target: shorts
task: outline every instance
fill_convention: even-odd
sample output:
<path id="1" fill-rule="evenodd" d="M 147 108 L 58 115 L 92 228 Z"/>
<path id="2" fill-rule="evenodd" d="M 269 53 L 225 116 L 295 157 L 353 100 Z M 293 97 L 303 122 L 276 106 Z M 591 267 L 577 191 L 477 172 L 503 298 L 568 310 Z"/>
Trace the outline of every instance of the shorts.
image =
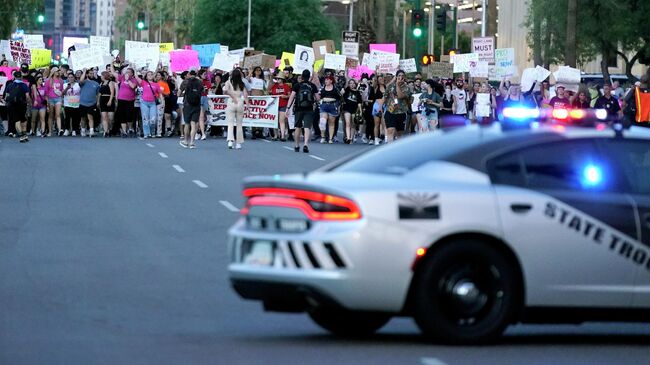
<path id="1" fill-rule="evenodd" d="M 338 110 L 339 104 L 336 102 L 328 103 L 330 102 L 323 102 L 320 106 L 320 113 L 326 113 L 331 117 L 335 117 L 339 116 L 339 112 Z"/>
<path id="2" fill-rule="evenodd" d="M 115 110 L 115 104 L 114 99 L 111 104 L 108 104 L 108 100 L 110 99 L 110 96 L 107 96 L 103 95 L 101 96 L 100 97 L 100 101 L 99 110 L 102 112 L 114 112 Z"/>
<path id="3" fill-rule="evenodd" d="M 60 97 L 56 97 L 58 98 L 48 98 L 48 103 L 52 105 L 57 105 L 57 104 L 61 105 L 62 103 L 62 98 Z"/>
<path id="4" fill-rule="evenodd" d="M 8 113 L 8 119 L 9 123 L 24 122 L 28 121 L 27 120 L 26 115 L 27 110 L 27 106 L 23 104 L 24 105 L 15 105 L 9 106 L 7 107 Z"/>
<path id="5" fill-rule="evenodd" d="M 394 114 L 387 112 L 384 115 L 386 128 L 394 128 L 398 131 L 404 131 L 405 127 L 405 124 L 407 120 L 407 113 L 398 114 Z"/>
<path id="6" fill-rule="evenodd" d="M 438 119 L 438 111 L 435 109 L 434 109 L 427 111 L 423 111 L 421 114 L 422 118 L 429 121 L 437 121 Z"/>
<path id="7" fill-rule="evenodd" d="M 197 106 L 186 104 L 185 106 L 184 104 L 183 115 L 183 124 L 187 124 L 191 122 L 193 122 L 197 123 L 199 120 L 200 113 L 201 109 L 201 106 Z"/>
<path id="8" fill-rule="evenodd" d="M 44 111 L 48 108 L 45 106 L 39 106 L 37 107 L 32 107 L 31 109 L 33 112 L 37 112 L 42 110 Z"/>
<path id="9" fill-rule="evenodd" d="M 299 112 L 295 112 L 295 128 L 302 128 L 311 129 L 313 124 L 314 116 L 314 112 L 312 111 L 297 111 Z"/>
<path id="10" fill-rule="evenodd" d="M 279 112 L 285 112 L 286 114 L 287 108 L 286 106 L 285 106 L 283 107 L 279 107 Z"/>
<path id="11" fill-rule="evenodd" d="M 165 103 L 164 114 L 172 114 L 172 112 L 178 108 L 177 101 L 175 96 L 170 96 L 165 98 Z"/>
<path id="12" fill-rule="evenodd" d="M 204 111 L 208 112 L 209 110 L 209 105 L 207 96 L 201 96 L 201 102 L 200 100 L 201 106 L 201 107 Z"/>
<path id="13" fill-rule="evenodd" d="M 80 105 L 79 107 L 80 115 L 83 117 L 87 115 L 92 115 L 94 116 L 97 111 L 97 107 L 96 105 L 88 106 Z"/>
<path id="14" fill-rule="evenodd" d="M 115 119 L 114 117 L 116 123 L 126 124 L 127 123 L 133 123 L 135 114 L 134 111 L 134 100 L 118 100 L 117 109 L 116 108 Z"/>
<path id="15" fill-rule="evenodd" d="M 383 104 L 380 105 L 380 103 L 376 101 L 375 101 L 373 105 L 372 114 L 375 117 L 381 117 L 384 111 Z"/>

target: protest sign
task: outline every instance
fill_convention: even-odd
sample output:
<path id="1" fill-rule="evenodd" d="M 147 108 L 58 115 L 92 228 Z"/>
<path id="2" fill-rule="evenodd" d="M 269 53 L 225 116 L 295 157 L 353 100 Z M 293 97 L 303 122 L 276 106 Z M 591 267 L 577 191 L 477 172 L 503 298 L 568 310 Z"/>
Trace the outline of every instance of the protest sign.
<path id="1" fill-rule="evenodd" d="M 293 68 L 294 58 L 294 54 L 285 52 L 283 52 L 281 58 L 281 62 L 279 66 L 280 70 L 284 70 L 285 67 L 292 66 Z"/>
<path id="2" fill-rule="evenodd" d="M 399 63 L 399 68 L 403 70 L 404 72 L 409 73 L 413 73 L 417 72 L 417 67 L 416 62 L 414 58 L 409 58 L 411 59 L 400 60 Z"/>
<path id="3" fill-rule="evenodd" d="M 23 43 L 25 47 L 31 50 L 32 49 L 44 49 L 45 47 L 43 36 L 42 34 L 25 34 L 23 37 Z"/>
<path id="4" fill-rule="evenodd" d="M 504 48 L 500 49 L 495 49 L 495 76 L 498 78 L 502 78 L 512 76 L 514 76 L 516 71 L 516 67 L 514 64 L 514 48 Z"/>
<path id="5" fill-rule="evenodd" d="M 12 80 L 13 78 L 13 72 L 20 69 L 19 68 L 19 67 L 4 66 L 0 66 L 0 72 L 3 72 L 9 80 Z"/>
<path id="6" fill-rule="evenodd" d="M 356 58 L 346 57 L 346 69 L 353 68 L 357 67 L 359 64 L 359 60 Z"/>
<path id="7" fill-rule="evenodd" d="M 579 86 L 581 79 L 581 73 L 579 69 L 576 69 L 569 66 L 560 66 L 557 71 L 553 73 L 555 79 L 557 84 L 562 84 L 567 91 L 578 92 Z"/>
<path id="8" fill-rule="evenodd" d="M 271 55 L 263 54 L 261 67 L 264 69 L 271 69 L 275 67 L 276 57 L 275 55 Z"/>
<path id="9" fill-rule="evenodd" d="M 239 65 L 239 55 L 231 55 L 227 53 L 220 53 L 215 55 L 212 64 L 211 69 L 222 70 L 220 71 L 229 72 Z"/>
<path id="10" fill-rule="evenodd" d="M 412 94 L 412 98 L 411 109 L 412 111 L 416 111 L 420 110 L 420 98 L 422 94 L 423 93 L 415 93 L 417 94 Z"/>
<path id="11" fill-rule="evenodd" d="M 5 88 L 7 83 L 9 79 L 9 78 L 4 76 L 0 76 L 0 95 L 4 94 Z"/>
<path id="12" fill-rule="evenodd" d="M 361 65 L 357 67 L 349 69 L 348 72 L 348 76 L 357 80 L 361 79 L 363 74 L 365 73 L 369 76 L 375 73 L 373 72 L 375 71 L 365 66 Z"/>
<path id="13" fill-rule="evenodd" d="M 479 61 L 477 53 L 468 53 L 466 54 L 461 54 L 451 55 L 451 63 L 453 63 L 453 73 L 467 72 L 471 71 L 470 70 L 470 66 L 469 62 L 472 61 L 478 62 Z"/>
<path id="14" fill-rule="evenodd" d="M 5 57 L 4 58 L 11 62 L 13 62 L 13 58 L 11 52 L 10 44 L 8 40 L 0 40 L 0 59 L 3 55 Z"/>
<path id="15" fill-rule="evenodd" d="M 75 50 L 77 50 L 84 49 L 92 47 L 89 44 L 85 43 L 76 43 L 74 44 Z"/>
<path id="16" fill-rule="evenodd" d="M 103 55 L 101 50 L 96 48 L 87 48 L 73 51 L 72 50 L 70 57 L 71 67 L 76 70 L 88 69 L 96 67 L 102 67 L 104 63 Z"/>
<path id="17" fill-rule="evenodd" d="M 238 49 L 230 51 L 229 52 L 230 55 L 235 55 L 239 57 L 239 63 L 242 64 L 243 64 L 244 59 L 246 50 L 242 48 L 243 49 Z"/>
<path id="18" fill-rule="evenodd" d="M 177 50 L 169 52 L 170 58 L 170 68 L 172 72 L 180 72 L 187 71 L 191 69 L 197 70 L 200 69 L 200 63 L 198 57 L 198 52 L 194 50 Z"/>
<path id="19" fill-rule="evenodd" d="M 345 55 L 327 54 L 326 53 L 324 60 L 324 68 L 326 69 L 339 70 L 345 70 L 346 68 L 346 61 L 347 57 Z"/>
<path id="20" fill-rule="evenodd" d="M 371 54 L 374 51 L 379 51 L 389 53 L 397 53 L 397 48 L 396 44 L 371 44 L 370 43 L 369 48 Z"/>
<path id="21" fill-rule="evenodd" d="M 543 67 L 538 65 L 535 69 L 536 71 L 536 80 L 539 82 L 541 82 L 545 80 L 550 76 L 551 72 Z"/>
<path id="22" fill-rule="evenodd" d="M 90 47 L 98 48 L 99 49 L 106 55 L 110 54 L 110 37 L 94 36 L 90 36 Z"/>
<path id="23" fill-rule="evenodd" d="M 472 38 L 472 53 L 477 53 L 479 56 L 479 61 L 493 62 L 494 58 L 494 37 L 483 37 L 479 38 Z"/>
<path id="24" fill-rule="evenodd" d="M 136 49 L 148 48 L 148 43 L 146 42 L 132 41 L 127 40 L 124 45 L 125 49 L 125 53 L 124 55 L 126 60 L 131 61 L 133 57 L 132 52 L 137 52 Z"/>
<path id="25" fill-rule="evenodd" d="M 313 48 L 300 45 L 296 45 L 294 55 L 294 73 L 299 74 L 304 70 L 313 71 L 313 66 L 315 59 Z"/>
<path id="26" fill-rule="evenodd" d="M 371 53 L 371 62 L 377 69 L 379 73 L 395 73 L 399 69 L 399 65 L 400 55 L 396 53 L 388 53 L 380 51 L 374 50 Z M 371 64 L 367 66 L 372 68 Z"/>
<path id="27" fill-rule="evenodd" d="M 51 63 L 51 59 L 52 51 L 47 49 L 31 49 L 31 60 L 30 69 L 34 69 L 48 67 Z"/>
<path id="28" fill-rule="evenodd" d="M 248 69 L 252 71 L 254 67 L 261 67 L 263 59 L 263 55 L 261 52 L 260 54 L 250 55 L 252 56 L 247 56 L 244 58 L 244 62 L 243 67 Z"/>
<path id="29" fill-rule="evenodd" d="M 347 56 L 358 57 L 359 53 L 359 43 L 355 42 L 342 42 L 342 49 L 341 53 Z"/>
<path id="30" fill-rule="evenodd" d="M 160 47 L 158 43 L 134 42 L 130 42 L 129 48 L 125 48 L 126 58 L 129 61 L 139 68 L 146 68 L 153 71 L 158 65 L 160 58 Z"/>
<path id="31" fill-rule="evenodd" d="M 159 63 L 164 67 L 169 67 L 170 63 L 170 59 L 169 52 L 164 52 L 166 53 L 160 53 L 159 58 Z"/>
<path id="32" fill-rule="evenodd" d="M 243 127 L 277 128 L 278 114 L 279 98 L 272 96 L 248 96 L 248 104 L 244 107 Z M 226 110 L 229 97 L 227 96 L 208 95 L 208 101 L 210 113 L 209 120 L 209 124 L 213 126 L 226 126 Z"/>
<path id="33" fill-rule="evenodd" d="M 170 51 L 174 50 L 174 43 L 159 43 L 159 50 L 161 54 L 170 52 Z"/>
<path id="34" fill-rule="evenodd" d="M 220 53 L 229 53 L 229 46 L 221 45 L 220 46 Z"/>
<path id="35" fill-rule="evenodd" d="M 320 72 L 324 65 L 324 60 L 316 60 L 314 63 L 314 71 L 315 73 Z"/>
<path id="36" fill-rule="evenodd" d="M 489 74 L 488 63 L 487 61 L 470 61 L 469 64 L 469 71 L 470 77 L 483 78 L 488 78 Z"/>
<path id="37" fill-rule="evenodd" d="M 13 59 L 16 64 L 19 65 L 23 63 L 31 64 L 31 53 L 29 49 L 25 47 L 25 46 L 22 42 L 12 41 L 10 39 L 10 51 Z"/>
<path id="38" fill-rule="evenodd" d="M 490 103 L 491 95 L 488 93 L 476 93 L 476 117 L 489 117 L 491 114 L 491 101 Z"/>
<path id="39" fill-rule="evenodd" d="M 429 72 L 433 78 L 434 75 L 441 78 L 452 79 L 453 77 L 454 70 L 454 65 L 450 63 L 438 62 L 432 62 L 429 66 Z"/>
<path id="40" fill-rule="evenodd" d="M 197 51 L 200 65 L 203 67 L 211 66 L 215 54 L 220 53 L 220 44 L 215 43 L 215 44 L 192 44 L 192 50 Z"/>
<path id="41" fill-rule="evenodd" d="M 321 40 L 319 41 L 312 42 L 312 47 L 314 51 L 315 60 L 320 60 L 324 59 L 326 53 L 334 53 L 335 50 L 334 41 L 330 40 Z"/>

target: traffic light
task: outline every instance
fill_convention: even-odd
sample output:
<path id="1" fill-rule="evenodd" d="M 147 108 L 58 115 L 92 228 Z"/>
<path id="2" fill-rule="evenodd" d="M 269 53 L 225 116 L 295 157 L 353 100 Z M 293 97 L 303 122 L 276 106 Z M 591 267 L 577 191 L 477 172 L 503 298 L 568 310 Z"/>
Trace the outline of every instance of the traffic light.
<path id="1" fill-rule="evenodd" d="M 45 16 L 42 14 L 38 14 L 37 17 L 37 22 L 40 23 L 44 23 L 45 19 Z"/>
<path id="2" fill-rule="evenodd" d="M 136 25 L 138 30 L 142 30 L 145 29 L 145 13 L 143 12 L 139 12 L 137 18 L 137 20 Z"/>
<path id="3" fill-rule="evenodd" d="M 435 13 L 436 18 L 435 23 L 436 21 L 436 30 L 444 33 L 446 29 L 447 16 L 447 12 L 445 7 L 441 7 L 440 9 L 436 9 Z"/>
<path id="4" fill-rule="evenodd" d="M 435 56 L 431 54 L 424 54 L 421 59 L 422 65 L 429 65 L 435 62 Z"/>
<path id="5" fill-rule="evenodd" d="M 412 33 L 415 38 L 419 38 L 421 37 L 423 33 L 422 28 L 423 28 L 425 12 L 422 9 L 412 10 L 412 17 L 411 21 L 412 27 L 413 28 Z"/>
<path id="6" fill-rule="evenodd" d="M 449 53 L 449 56 L 455 55 L 457 54 L 457 50 L 455 49 L 450 49 L 448 55 Z"/>

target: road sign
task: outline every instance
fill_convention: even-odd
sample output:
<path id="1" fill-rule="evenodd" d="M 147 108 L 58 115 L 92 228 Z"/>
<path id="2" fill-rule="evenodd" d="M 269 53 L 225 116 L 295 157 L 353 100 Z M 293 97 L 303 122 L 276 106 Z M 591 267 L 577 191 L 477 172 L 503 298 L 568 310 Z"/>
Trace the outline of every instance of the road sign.
<path id="1" fill-rule="evenodd" d="M 342 34 L 342 42 L 357 43 L 359 43 L 360 36 L 358 31 L 343 31 Z"/>
<path id="2" fill-rule="evenodd" d="M 354 57 L 358 57 L 359 55 L 359 43 L 353 42 L 342 42 L 342 54 L 347 56 Z"/>

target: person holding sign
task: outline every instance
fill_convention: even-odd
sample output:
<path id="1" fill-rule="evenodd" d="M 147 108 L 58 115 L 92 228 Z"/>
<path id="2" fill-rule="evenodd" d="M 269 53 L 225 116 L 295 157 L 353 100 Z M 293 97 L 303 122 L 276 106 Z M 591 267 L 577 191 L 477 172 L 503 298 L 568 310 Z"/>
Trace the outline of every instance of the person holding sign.
<path id="1" fill-rule="evenodd" d="M 321 101 L 320 110 L 320 127 L 322 128 L 325 120 L 327 123 L 328 141 L 329 145 L 334 143 L 335 125 L 335 121 L 339 114 L 339 105 L 341 98 L 341 94 L 334 84 L 335 81 L 333 76 L 327 76 L 324 81 L 325 84 L 320 91 L 320 97 Z M 320 143 L 325 143 L 325 137 L 323 136 Z"/>
<path id="2" fill-rule="evenodd" d="M 386 126 L 386 131 L 387 143 L 393 142 L 397 135 L 404 131 L 409 106 L 408 102 L 411 96 L 411 93 L 405 79 L 405 72 L 402 70 L 398 70 L 395 77 L 386 86 L 386 93 L 384 97 L 384 102 L 386 106 L 386 111 L 384 115 Z"/>
<path id="3" fill-rule="evenodd" d="M 80 102 L 80 91 L 81 89 L 73 73 L 69 73 L 67 77 L 67 82 L 64 91 L 64 116 L 65 114 L 64 123 L 64 136 L 69 136 L 71 132 L 78 130 L 80 126 L 80 116 L 79 112 Z"/>
<path id="4" fill-rule="evenodd" d="M 143 131 L 144 137 L 145 139 L 154 137 L 151 132 L 152 126 L 156 125 L 158 118 L 158 109 L 159 99 L 161 96 L 161 87 L 154 79 L 154 73 L 151 71 L 147 71 L 144 79 L 137 78 L 138 85 L 142 87 L 142 99 L 140 103 Z"/>
<path id="5" fill-rule="evenodd" d="M 234 143 L 237 150 L 241 149 L 244 141 L 243 122 L 244 108 L 248 101 L 248 92 L 244 84 L 242 73 L 239 69 L 234 69 L 230 78 L 224 85 L 224 93 L 230 97 L 227 103 L 226 113 L 227 127 L 227 148 L 232 149 Z M 236 122 L 236 137 L 234 131 L 234 126 Z"/>
<path id="6" fill-rule="evenodd" d="M 49 119 L 49 128 L 47 136 L 51 138 L 54 127 L 54 120 L 56 120 L 56 124 L 59 135 L 63 136 L 63 131 L 61 128 L 61 113 L 63 90 L 63 82 L 61 78 L 59 70 L 57 67 L 53 67 L 50 71 L 50 76 L 48 80 L 45 81 Z"/>
<path id="7" fill-rule="evenodd" d="M 352 127 L 352 118 L 354 114 L 361 113 L 361 108 L 362 96 L 358 89 L 358 86 L 356 80 L 350 79 L 343 93 L 343 108 L 342 106 L 345 124 L 345 136 L 344 143 L 349 144 L 354 142 L 354 135 L 353 133 L 356 129 Z"/>
<path id="8" fill-rule="evenodd" d="M 278 121 L 280 133 L 280 140 L 284 142 L 287 138 L 286 123 L 286 115 L 288 100 L 290 96 L 291 92 L 290 86 L 284 83 L 285 77 L 283 71 L 278 71 L 273 80 L 273 84 L 270 89 L 270 94 L 279 97 L 279 116 Z"/>

